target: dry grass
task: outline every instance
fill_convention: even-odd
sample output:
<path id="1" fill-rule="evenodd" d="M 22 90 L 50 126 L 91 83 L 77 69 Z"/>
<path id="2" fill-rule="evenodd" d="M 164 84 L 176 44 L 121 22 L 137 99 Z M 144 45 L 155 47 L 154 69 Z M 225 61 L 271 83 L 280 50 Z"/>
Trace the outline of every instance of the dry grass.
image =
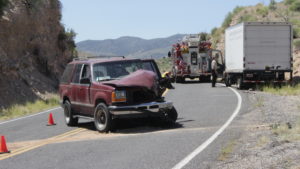
<path id="1" fill-rule="evenodd" d="M 235 144 L 236 146 L 236 142 L 237 141 L 233 140 L 229 142 L 226 146 L 222 148 L 221 152 L 218 158 L 218 160 L 223 161 L 224 161 L 229 158 L 229 156 L 234 150 Z"/>
<path id="2" fill-rule="evenodd" d="M 161 73 L 168 72 L 172 70 L 172 58 L 159 58 L 161 59 L 156 59 L 156 62 L 158 66 Z"/>
<path id="3" fill-rule="evenodd" d="M 279 137 L 281 141 L 289 141 L 291 142 L 296 141 L 300 141 L 300 120 L 298 120 L 298 121 L 294 126 L 290 126 L 286 124 L 282 125 L 276 125 L 278 126 L 273 128 L 273 133 Z"/>
<path id="4" fill-rule="evenodd" d="M 59 96 L 55 95 L 52 95 L 47 98 L 48 99 L 42 100 L 38 100 L 34 102 L 28 102 L 25 104 L 20 105 L 18 104 L 14 105 L 9 108 L 0 110 L 0 120 L 5 120 L 17 117 L 35 113 L 52 108 L 57 107 L 59 104 Z"/>
<path id="5" fill-rule="evenodd" d="M 289 86 L 284 86 L 280 88 L 271 87 L 267 87 L 267 86 L 262 88 L 262 91 L 269 93 L 285 96 L 294 95 L 300 95 L 300 85 L 297 85 L 293 87 L 288 85 Z"/>
<path id="6" fill-rule="evenodd" d="M 262 147 L 269 143 L 270 143 L 271 139 L 269 137 L 265 136 L 261 136 L 258 140 L 256 144 L 257 147 Z"/>
<path id="7" fill-rule="evenodd" d="M 255 104 L 254 105 L 255 107 L 260 108 L 264 106 L 264 98 L 265 97 L 261 96 L 259 97 L 258 97 Z"/>

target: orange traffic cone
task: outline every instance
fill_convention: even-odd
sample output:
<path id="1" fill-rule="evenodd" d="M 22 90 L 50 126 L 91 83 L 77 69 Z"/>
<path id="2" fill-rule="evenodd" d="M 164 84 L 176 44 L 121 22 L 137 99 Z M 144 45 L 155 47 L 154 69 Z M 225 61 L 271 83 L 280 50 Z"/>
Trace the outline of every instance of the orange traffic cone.
<path id="1" fill-rule="evenodd" d="M 6 153 L 10 153 L 10 150 L 9 152 L 6 145 L 6 141 L 4 136 L 1 136 L 0 145 L 0 154 Z"/>
<path id="2" fill-rule="evenodd" d="M 49 115 L 47 127 L 48 126 L 56 125 L 54 122 L 53 116 L 51 112 Z"/>

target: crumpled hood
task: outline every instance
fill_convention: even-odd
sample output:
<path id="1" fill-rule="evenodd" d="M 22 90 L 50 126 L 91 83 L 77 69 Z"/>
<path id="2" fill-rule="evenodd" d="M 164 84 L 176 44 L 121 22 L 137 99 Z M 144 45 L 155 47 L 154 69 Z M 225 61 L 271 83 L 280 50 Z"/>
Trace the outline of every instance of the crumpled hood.
<path id="1" fill-rule="evenodd" d="M 139 70 L 137 71 L 132 73 L 119 80 L 115 80 L 104 82 L 104 84 L 105 84 L 118 87 L 135 87 L 133 86 L 141 87 L 145 87 L 150 90 L 154 88 L 156 76 L 154 72 L 145 70 Z"/>

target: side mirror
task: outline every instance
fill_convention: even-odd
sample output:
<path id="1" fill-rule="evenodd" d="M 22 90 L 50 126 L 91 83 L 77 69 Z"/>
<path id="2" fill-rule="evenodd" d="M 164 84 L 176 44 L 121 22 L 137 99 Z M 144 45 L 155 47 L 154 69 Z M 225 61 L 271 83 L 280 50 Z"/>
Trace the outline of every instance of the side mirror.
<path id="1" fill-rule="evenodd" d="M 80 80 L 80 84 L 91 84 L 91 82 L 89 78 L 83 78 Z"/>

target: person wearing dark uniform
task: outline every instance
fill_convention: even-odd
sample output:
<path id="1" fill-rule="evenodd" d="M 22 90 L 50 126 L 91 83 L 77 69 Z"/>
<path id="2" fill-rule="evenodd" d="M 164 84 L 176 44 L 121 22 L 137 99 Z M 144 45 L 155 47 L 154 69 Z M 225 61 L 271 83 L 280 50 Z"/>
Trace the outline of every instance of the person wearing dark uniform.
<path id="1" fill-rule="evenodd" d="M 212 87 L 215 87 L 217 76 L 217 65 L 216 58 L 214 55 L 212 62 L 211 62 L 212 76 Z"/>

